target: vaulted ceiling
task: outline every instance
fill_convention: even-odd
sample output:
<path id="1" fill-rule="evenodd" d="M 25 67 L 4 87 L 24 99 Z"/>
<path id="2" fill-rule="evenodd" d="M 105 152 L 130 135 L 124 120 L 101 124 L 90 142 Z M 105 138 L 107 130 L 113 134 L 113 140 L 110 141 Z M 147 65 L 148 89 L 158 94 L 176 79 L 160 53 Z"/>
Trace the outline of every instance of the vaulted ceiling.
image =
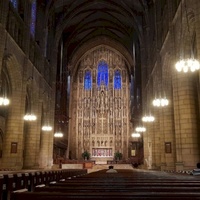
<path id="1" fill-rule="evenodd" d="M 55 17 L 56 35 L 57 39 L 63 38 L 64 45 L 66 49 L 67 55 L 69 58 L 75 51 L 79 47 L 90 40 L 96 37 L 100 36 L 104 36 L 112 39 L 124 46 L 129 52 L 132 56 L 133 44 L 137 42 L 141 35 L 141 30 L 144 23 L 145 17 L 145 11 L 148 6 L 151 2 L 151 0 L 52 0 L 50 11 L 55 13 Z"/>

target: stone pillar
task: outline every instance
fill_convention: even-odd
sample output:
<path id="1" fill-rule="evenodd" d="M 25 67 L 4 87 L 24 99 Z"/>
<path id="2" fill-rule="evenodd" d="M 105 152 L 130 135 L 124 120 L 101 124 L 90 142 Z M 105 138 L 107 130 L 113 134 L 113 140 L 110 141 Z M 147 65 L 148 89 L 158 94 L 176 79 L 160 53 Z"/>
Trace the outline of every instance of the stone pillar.
<path id="1" fill-rule="evenodd" d="M 173 95 L 174 107 L 175 129 L 176 151 L 176 170 L 190 169 L 196 167 L 196 163 L 199 162 L 198 136 L 198 132 L 197 127 L 198 124 L 197 119 L 197 108 L 195 103 L 196 99 L 195 86 L 195 79 L 194 74 L 184 74 L 176 72 L 173 77 Z"/>
<path id="2" fill-rule="evenodd" d="M 2 161 L 1 166 L 2 168 L 21 169 L 23 164 L 23 157 L 22 159 L 23 151 L 22 147 L 23 145 L 23 117 L 20 113 L 24 110 L 23 109 L 19 104 L 18 102 L 22 101 L 21 98 L 21 91 L 17 91 L 13 93 L 12 103 L 8 109 L 8 115 L 6 123 L 6 128 L 4 138 L 3 146 Z"/>
<path id="3" fill-rule="evenodd" d="M 25 169 L 30 168 L 38 168 L 39 166 L 39 154 L 40 144 L 41 124 L 41 105 L 39 101 L 38 102 L 39 96 L 39 91 L 40 85 L 34 84 L 33 83 L 38 83 L 39 81 L 36 76 L 35 76 L 32 83 L 31 93 L 31 102 L 31 113 L 35 114 L 37 117 L 36 121 L 25 121 L 27 127 L 28 128 L 24 130 L 27 131 L 24 133 L 25 137 L 24 148 L 24 167 Z"/>
<path id="4" fill-rule="evenodd" d="M 7 34 L 5 30 L 6 25 L 7 21 L 8 11 L 9 0 L 5 0 L 1 2 L 0 11 L 0 36 L 1 34 L 0 41 L 0 72 L 2 68 L 2 65 L 3 61 L 2 63 L 5 48 L 6 40 L 7 40 L 6 37 L 7 37 L 6 34 Z"/>

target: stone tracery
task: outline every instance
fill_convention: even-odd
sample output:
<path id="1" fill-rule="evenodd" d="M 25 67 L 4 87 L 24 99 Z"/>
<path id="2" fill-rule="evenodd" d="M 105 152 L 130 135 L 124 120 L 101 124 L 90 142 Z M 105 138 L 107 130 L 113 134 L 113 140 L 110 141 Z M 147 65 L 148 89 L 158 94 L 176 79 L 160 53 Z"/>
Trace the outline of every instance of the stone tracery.
<path id="1" fill-rule="evenodd" d="M 79 157 L 84 150 L 88 150 L 91 153 L 92 159 L 99 159 L 108 158 L 112 159 L 114 155 L 114 152 L 119 151 L 123 153 L 124 157 L 127 157 L 127 146 L 125 149 L 123 144 L 128 144 L 129 118 L 129 108 L 126 106 L 129 102 L 129 83 L 127 78 L 128 74 L 126 69 L 125 62 L 121 56 L 114 52 L 101 46 L 100 48 L 89 53 L 80 61 L 80 67 L 77 78 L 77 96 L 78 101 L 77 106 L 77 111 L 75 117 L 77 126 L 76 135 L 76 144 L 78 147 L 77 157 Z M 88 84 L 91 79 L 91 86 Z M 90 74 L 90 77 L 87 75 Z"/>

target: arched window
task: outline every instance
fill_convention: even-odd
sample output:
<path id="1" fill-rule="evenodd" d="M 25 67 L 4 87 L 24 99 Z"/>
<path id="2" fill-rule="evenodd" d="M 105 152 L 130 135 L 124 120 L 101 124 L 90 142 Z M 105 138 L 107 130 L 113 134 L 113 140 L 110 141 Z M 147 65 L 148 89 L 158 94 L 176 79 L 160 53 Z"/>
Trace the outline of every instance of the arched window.
<path id="1" fill-rule="evenodd" d="M 10 0 L 10 1 L 15 9 L 19 8 L 18 7 L 18 0 Z"/>
<path id="2" fill-rule="evenodd" d="M 106 62 L 105 61 L 101 61 L 98 66 L 97 82 L 97 86 L 100 87 L 100 85 L 105 84 L 103 85 L 108 86 L 108 66 Z"/>
<path id="3" fill-rule="evenodd" d="M 84 80 L 84 89 L 86 90 L 90 90 L 92 88 L 92 84 L 91 73 L 88 69 L 85 73 Z"/>
<path id="4" fill-rule="evenodd" d="M 35 35 L 35 31 L 36 21 L 36 0 L 35 0 L 32 2 L 31 9 L 31 20 L 30 31 L 33 37 Z"/>
<path id="5" fill-rule="evenodd" d="M 114 76 L 114 89 L 121 89 L 121 75 L 119 70 L 116 70 Z"/>

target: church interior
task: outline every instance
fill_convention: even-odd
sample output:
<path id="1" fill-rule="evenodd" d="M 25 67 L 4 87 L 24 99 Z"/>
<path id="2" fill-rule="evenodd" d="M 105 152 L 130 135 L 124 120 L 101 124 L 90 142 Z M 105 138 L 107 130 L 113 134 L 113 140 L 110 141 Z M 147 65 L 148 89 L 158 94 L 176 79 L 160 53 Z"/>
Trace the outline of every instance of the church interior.
<path id="1" fill-rule="evenodd" d="M 200 75 L 199 71 L 200 45 L 200 0 L 108 0 L 2 0 L 0 4 L 0 132 L 0 170 L 45 169 L 51 169 L 61 164 L 91 162 L 95 164 L 135 164 L 142 169 L 163 171 L 168 170 L 180 171 L 194 169 L 200 160 Z"/>

